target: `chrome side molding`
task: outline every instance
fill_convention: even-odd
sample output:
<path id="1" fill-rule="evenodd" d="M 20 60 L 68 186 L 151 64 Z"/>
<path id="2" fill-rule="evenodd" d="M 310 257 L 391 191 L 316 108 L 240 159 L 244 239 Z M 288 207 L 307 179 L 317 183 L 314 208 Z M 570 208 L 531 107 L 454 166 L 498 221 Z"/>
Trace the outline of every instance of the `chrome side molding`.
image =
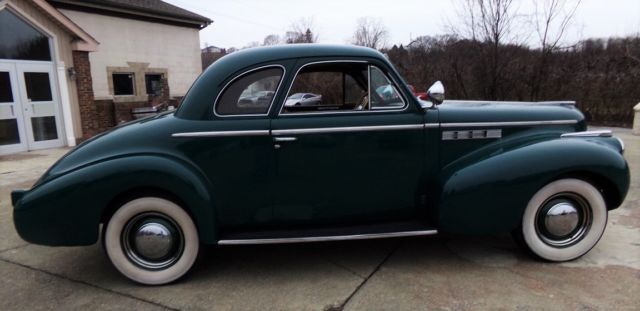
<path id="1" fill-rule="evenodd" d="M 315 128 L 286 129 L 272 130 L 272 135 L 285 135 L 306 134 L 329 133 L 352 132 L 382 131 L 399 130 L 408 130 L 421 129 L 425 128 L 425 124 L 410 124 L 406 125 L 392 125 L 370 126 L 339 127 Z"/>
<path id="2" fill-rule="evenodd" d="M 578 132 L 566 133 L 561 135 L 561 138 L 574 137 L 612 137 L 612 131 L 610 130 L 598 130 L 594 131 L 588 131 Z"/>
<path id="3" fill-rule="evenodd" d="M 273 244 L 296 243 L 312 242 L 333 241 L 350 240 L 373 239 L 415 236 L 433 235 L 438 233 L 437 230 L 421 230 L 419 231 L 408 231 L 383 233 L 361 234 L 350 235 L 328 236 L 306 237 L 280 238 L 250 239 L 242 239 L 220 240 L 216 243 L 219 245 L 240 245 L 263 244 Z"/>
<path id="4" fill-rule="evenodd" d="M 572 119 L 568 120 L 554 120 L 532 121 L 494 122 L 470 122 L 448 123 L 442 123 L 441 126 L 443 128 L 468 127 L 497 127 L 520 126 L 530 126 L 553 125 L 570 125 L 575 124 L 579 121 Z"/>
<path id="5" fill-rule="evenodd" d="M 450 103 L 455 104 L 491 104 L 514 105 L 552 105 L 571 106 L 575 106 L 576 102 L 571 100 L 559 101 L 540 101 L 536 102 L 518 101 L 493 101 L 471 100 L 445 100 L 444 104 Z"/>
<path id="6" fill-rule="evenodd" d="M 268 130 L 241 130 L 239 131 L 217 131 L 195 132 L 174 133 L 170 136 L 175 137 L 223 137 L 246 136 L 268 136 L 271 132 Z"/>

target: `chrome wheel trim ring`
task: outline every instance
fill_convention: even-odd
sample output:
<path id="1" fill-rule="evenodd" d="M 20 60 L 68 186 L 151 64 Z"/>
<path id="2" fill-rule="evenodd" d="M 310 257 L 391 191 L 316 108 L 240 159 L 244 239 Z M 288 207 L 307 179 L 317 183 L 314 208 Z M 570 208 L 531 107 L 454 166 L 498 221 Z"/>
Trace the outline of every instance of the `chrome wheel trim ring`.
<path id="1" fill-rule="evenodd" d="M 591 227 L 592 219 L 592 215 L 591 208 L 586 200 L 577 194 L 573 193 L 560 193 L 551 197 L 544 202 L 538 212 L 535 219 L 535 226 L 536 232 L 540 239 L 546 244 L 550 246 L 559 248 L 568 247 L 577 243 L 584 237 Z"/>
<path id="2" fill-rule="evenodd" d="M 173 265 L 181 256 L 184 249 L 184 236 L 177 223 L 167 216 L 163 214 L 154 212 L 148 212 L 137 215 L 127 222 L 121 234 L 121 243 L 124 253 L 128 260 L 137 266 L 149 270 L 160 270 L 165 269 Z"/>

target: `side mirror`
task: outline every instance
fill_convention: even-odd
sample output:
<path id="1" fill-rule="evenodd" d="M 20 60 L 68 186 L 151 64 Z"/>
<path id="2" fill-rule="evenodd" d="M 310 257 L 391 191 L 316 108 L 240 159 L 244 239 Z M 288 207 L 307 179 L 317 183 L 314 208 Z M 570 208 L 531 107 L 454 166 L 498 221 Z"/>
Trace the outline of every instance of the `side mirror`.
<path id="1" fill-rule="evenodd" d="M 445 90 L 443 85 L 441 81 L 437 81 L 427 90 L 428 99 L 433 102 L 434 105 L 441 105 L 445 98 Z"/>

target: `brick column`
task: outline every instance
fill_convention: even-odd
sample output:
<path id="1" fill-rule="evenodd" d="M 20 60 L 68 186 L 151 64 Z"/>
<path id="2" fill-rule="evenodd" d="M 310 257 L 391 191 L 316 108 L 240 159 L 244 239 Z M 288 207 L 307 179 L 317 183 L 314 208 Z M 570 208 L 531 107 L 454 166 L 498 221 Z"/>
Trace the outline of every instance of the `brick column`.
<path id="1" fill-rule="evenodd" d="M 94 99 L 94 94 L 92 86 L 91 67 L 88 52 L 78 51 L 73 51 L 73 63 L 76 73 L 76 84 L 78 96 L 78 101 L 80 114 L 83 139 L 87 139 L 99 133 L 99 123 L 97 117 L 97 111 Z"/>

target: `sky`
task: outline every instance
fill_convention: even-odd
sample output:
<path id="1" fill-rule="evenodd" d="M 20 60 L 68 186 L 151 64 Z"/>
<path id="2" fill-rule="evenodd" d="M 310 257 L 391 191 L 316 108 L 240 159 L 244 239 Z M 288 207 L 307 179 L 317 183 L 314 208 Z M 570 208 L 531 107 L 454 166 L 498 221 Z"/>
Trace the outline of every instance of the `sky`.
<path id="1" fill-rule="evenodd" d="M 389 44 L 406 44 L 418 36 L 427 35 L 433 36 L 446 33 L 449 25 L 455 25 L 459 18 L 460 7 L 455 0 L 399 0 L 395 1 L 359 0 L 272 0 L 268 1 L 246 0 L 216 0 L 212 1 L 192 0 L 163 0 L 212 19 L 215 22 L 200 32 L 201 46 L 210 45 L 226 48 L 247 46 L 252 41 L 262 41 L 268 34 L 276 34 L 281 36 L 289 29 L 291 24 L 303 18 L 312 19 L 319 43 L 347 44 L 356 27 L 356 20 L 361 17 L 370 17 L 381 20 L 389 32 Z M 619 37 L 640 33 L 640 0 L 582 0 L 576 14 L 571 28 L 565 37 L 569 43 L 588 38 L 598 38 Z M 516 0 L 519 14 L 528 15 L 533 13 L 533 0 Z"/>

